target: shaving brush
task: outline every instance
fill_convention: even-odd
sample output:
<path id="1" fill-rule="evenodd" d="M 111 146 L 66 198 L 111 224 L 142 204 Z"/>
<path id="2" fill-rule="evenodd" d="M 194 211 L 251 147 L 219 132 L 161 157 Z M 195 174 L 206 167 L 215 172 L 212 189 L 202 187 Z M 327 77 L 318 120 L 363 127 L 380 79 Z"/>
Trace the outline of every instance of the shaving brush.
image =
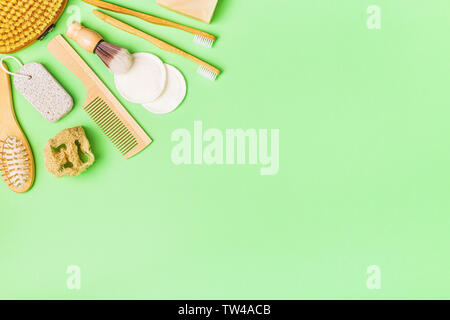
<path id="1" fill-rule="evenodd" d="M 79 22 L 73 22 L 69 27 L 66 33 L 67 37 L 75 41 L 84 49 L 89 52 L 94 53 L 99 57 L 112 73 L 116 74 L 123 74 L 129 71 L 133 63 L 133 58 L 129 51 L 113 44 L 104 41 L 101 35 L 90 29 L 83 27 Z"/>

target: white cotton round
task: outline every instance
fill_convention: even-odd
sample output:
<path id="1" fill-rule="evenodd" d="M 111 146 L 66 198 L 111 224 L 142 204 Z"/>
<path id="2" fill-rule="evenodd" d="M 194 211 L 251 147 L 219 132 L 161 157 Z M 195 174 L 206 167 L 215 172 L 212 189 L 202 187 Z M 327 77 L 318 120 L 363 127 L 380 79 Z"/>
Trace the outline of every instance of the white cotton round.
<path id="1" fill-rule="evenodd" d="M 163 62 L 155 55 L 148 53 L 133 53 L 134 62 L 129 71 L 123 74 L 115 74 L 114 77 L 116 87 L 120 94 L 127 100 L 131 102 L 140 104 L 152 102 L 158 98 L 162 93 L 166 85 L 167 77 L 167 72 Z"/>
<path id="2" fill-rule="evenodd" d="M 186 82 L 181 72 L 177 69 L 171 65 L 165 64 L 167 71 L 167 82 L 166 87 L 160 97 L 154 101 L 149 103 L 143 104 L 146 109 L 153 113 L 160 114 L 165 114 L 170 112 L 174 110 L 181 104 L 184 99 L 186 95 Z"/>

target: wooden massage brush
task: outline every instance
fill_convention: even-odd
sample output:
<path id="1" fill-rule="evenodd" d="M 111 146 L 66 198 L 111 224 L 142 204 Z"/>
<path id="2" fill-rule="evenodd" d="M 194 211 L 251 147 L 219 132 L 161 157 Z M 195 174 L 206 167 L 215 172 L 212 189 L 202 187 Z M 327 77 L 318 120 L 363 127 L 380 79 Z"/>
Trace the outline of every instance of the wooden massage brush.
<path id="1" fill-rule="evenodd" d="M 0 170 L 5 181 L 11 190 L 18 193 L 22 193 L 28 191 L 33 185 L 35 174 L 35 170 L 33 154 L 28 142 L 16 118 L 13 105 L 11 91 L 10 79 L 9 75 L 0 70 Z M 6 64 L 3 65 L 6 70 Z"/>
<path id="2" fill-rule="evenodd" d="M 32 44 L 37 40 L 41 40 L 51 31 L 63 12 L 67 4 L 67 0 L 0 0 L 0 53 L 6 54 L 18 51 Z"/>

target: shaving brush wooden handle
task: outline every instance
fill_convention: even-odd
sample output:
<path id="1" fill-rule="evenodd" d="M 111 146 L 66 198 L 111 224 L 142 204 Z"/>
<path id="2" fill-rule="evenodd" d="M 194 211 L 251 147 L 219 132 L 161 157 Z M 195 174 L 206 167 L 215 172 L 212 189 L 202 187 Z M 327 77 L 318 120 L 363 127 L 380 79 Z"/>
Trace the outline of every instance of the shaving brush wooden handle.
<path id="1" fill-rule="evenodd" d="M 73 22 L 69 27 L 66 33 L 67 37 L 75 41 L 84 49 L 89 52 L 94 53 L 97 46 L 99 42 L 103 40 L 102 36 L 95 31 L 82 26 L 79 22 Z"/>
<path id="2" fill-rule="evenodd" d="M 133 56 L 125 49 L 110 43 L 104 41 L 101 35 L 94 31 L 83 26 L 77 22 L 73 22 L 69 27 L 66 33 L 67 37 L 78 43 L 82 48 L 91 53 L 96 54 L 111 71 L 116 74 L 123 74 L 129 71 L 133 63 Z"/>

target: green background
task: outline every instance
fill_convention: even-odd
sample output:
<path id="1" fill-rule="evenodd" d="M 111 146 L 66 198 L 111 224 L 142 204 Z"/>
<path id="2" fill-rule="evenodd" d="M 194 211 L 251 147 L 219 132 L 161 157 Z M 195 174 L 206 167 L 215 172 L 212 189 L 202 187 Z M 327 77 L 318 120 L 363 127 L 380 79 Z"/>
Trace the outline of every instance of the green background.
<path id="1" fill-rule="evenodd" d="M 450 195 L 449 21 L 450 7 L 448 0 L 376 0 L 324 0 L 306 1 L 284 0 L 219 0 L 214 21 L 208 26 L 159 7 L 151 0 L 114 2 L 203 29 L 220 36 L 212 51 L 192 44 L 190 34 L 149 24 L 134 18 L 111 14 L 202 57 L 225 71 L 214 84 L 196 74 L 196 66 L 181 57 L 160 50 L 145 41 L 112 28 L 91 14 L 92 7 L 76 0 L 68 2 L 81 8 L 82 23 L 100 32 L 106 39 L 136 52 L 152 52 L 182 71 L 188 83 L 188 96 L 181 107 L 169 115 L 155 115 L 118 97 L 155 141 L 135 158 L 124 160 L 81 109 L 85 96 L 84 85 L 47 52 L 46 43 L 64 29 L 71 13 L 66 11 L 56 30 L 43 41 L 15 54 L 24 62 L 41 61 L 72 95 L 76 105 L 71 113 L 56 124 L 48 123 L 14 90 L 15 109 L 34 151 L 37 168 L 36 183 L 28 194 L 16 195 L 0 184 L 0 298 L 100 298 L 177 299 L 256 298 L 260 299 L 347 298 L 450 298 Z M 257 165 L 209 166 L 205 165 L 177 166 L 171 162 L 171 133 L 180 127 L 193 131 L 194 120 L 202 120 L 204 128 L 280 129 L 280 172 L 275 176 L 261 176 Z M 42 150 L 47 140 L 66 127 L 84 126 L 98 161 L 80 177 L 57 179 L 45 171 Z M 110 88 L 114 88 L 112 76 L 94 55 L 79 51 Z M 81 291 L 66 289 L 66 268 L 70 265 L 81 266 Z M 367 30 L 368 5 L 378 4 L 382 10 L 382 30 Z M 381 266 L 382 289 L 368 291 L 366 268 L 371 265 Z"/>

